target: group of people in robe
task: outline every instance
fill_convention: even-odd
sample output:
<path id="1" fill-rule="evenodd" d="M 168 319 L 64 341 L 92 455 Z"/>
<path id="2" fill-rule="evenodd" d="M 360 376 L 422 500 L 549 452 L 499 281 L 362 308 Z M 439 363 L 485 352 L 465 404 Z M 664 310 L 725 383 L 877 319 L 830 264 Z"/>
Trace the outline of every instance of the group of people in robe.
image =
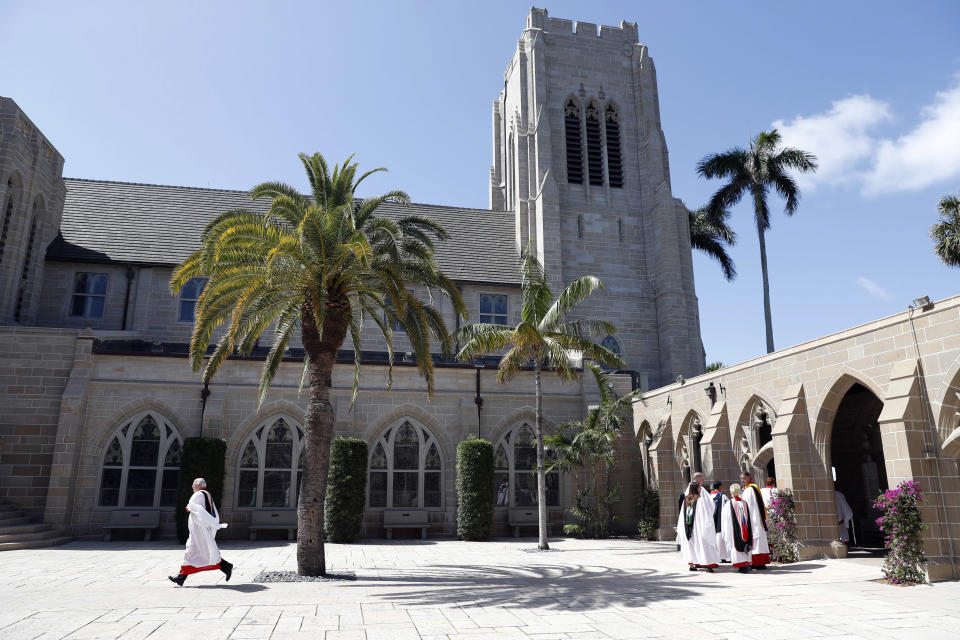
<path id="1" fill-rule="evenodd" d="M 729 496 L 723 493 L 722 482 L 714 482 L 711 489 L 707 488 L 704 474 L 697 472 L 681 498 L 677 530 L 680 551 L 692 571 L 703 569 L 711 573 L 723 562 L 728 562 L 741 573 L 747 573 L 754 569 L 765 569 L 770 562 L 769 547 L 767 541 L 767 508 L 770 499 L 755 485 L 749 472 L 740 473 L 741 484 L 732 484 L 729 489 Z M 767 485 L 775 491 L 775 483 L 769 477 Z"/>

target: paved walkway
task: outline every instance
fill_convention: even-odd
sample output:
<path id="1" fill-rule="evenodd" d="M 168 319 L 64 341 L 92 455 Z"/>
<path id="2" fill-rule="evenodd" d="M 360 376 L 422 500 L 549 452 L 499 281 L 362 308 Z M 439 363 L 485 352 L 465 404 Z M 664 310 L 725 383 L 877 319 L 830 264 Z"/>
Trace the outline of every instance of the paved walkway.
<path id="1" fill-rule="evenodd" d="M 355 572 L 358 580 L 332 583 L 256 584 L 249 582 L 262 569 L 295 569 L 294 543 L 227 541 L 222 553 L 237 566 L 229 584 L 218 571 L 190 577 L 183 589 L 174 586 L 165 578 L 181 564 L 182 548 L 170 543 L 73 543 L 57 548 L 0 553 L 0 636 L 4 640 L 122 638 L 178 639 L 285 638 L 382 640 L 613 638 L 726 638 L 771 640 L 827 636 L 837 638 L 957 638 L 960 628 L 960 582 L 905 588 L 869 582 L 880 575 L 878 560 L 819 560 L 742 575 L 725 567 L 712 574 L 687 572 L 672 544 L 613 541 L 556 540 L 553 553 L 532 553 L 533 539 L 471 543 L 455 541 L 390 541 L 328 546 L 328 568 L 334 572 Z"/>

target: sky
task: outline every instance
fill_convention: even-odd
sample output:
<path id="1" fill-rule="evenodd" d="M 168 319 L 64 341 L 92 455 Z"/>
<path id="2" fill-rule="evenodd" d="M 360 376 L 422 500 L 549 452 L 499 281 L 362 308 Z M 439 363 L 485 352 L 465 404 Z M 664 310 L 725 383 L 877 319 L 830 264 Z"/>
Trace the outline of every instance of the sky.
<path id="1" fill-rule="evenodd" d="M 14 99 L 66 158 L 64 176 L 245 190 L 268 179 L 306 186 L 296 153 L 319 151 L 334 162 L 354 153 L 362 167 L 386 166 L 390 171 L 368 181 L 370 194 L 402 187 L 418 202 L 486 208 L 491 157 L 491 108 L 530 7 L 524 2 L 222 2 L 46 2 L 1 0 L 0 17 L 0 94 Z M 783 201 L 772 198 L 772 227 L 766 235 L 776 347 L 783 348 L 904 310 L 914 298 L 928 294 L 934 300 L 960 294 L 960 270 L 944 267 L 934 255 L 929 235 L 940 196 L 960 191 L 960 3 L 951 0 L 916 2 L 634 2 L 544 2 L 551 16 L 611 25 L 633 20 L 657 67 L 662 124 L 669 150 L 673 193 L 691 207 L 703 205 L 720 184 L 699 178 L 694 167 L 704 155 L 748 144 L 751 135 L 778 126 L 786 142 L 818 155 L 820 171 L 799 179 L 803 197 L 795 217 L 783 215 Z M 715 263 L 695 252 L 694 263 L 706 360 L 734 364 L 765 353 L 758 241 L 749 204 L 733 208 L 737 280 L 726 283 Z"/>

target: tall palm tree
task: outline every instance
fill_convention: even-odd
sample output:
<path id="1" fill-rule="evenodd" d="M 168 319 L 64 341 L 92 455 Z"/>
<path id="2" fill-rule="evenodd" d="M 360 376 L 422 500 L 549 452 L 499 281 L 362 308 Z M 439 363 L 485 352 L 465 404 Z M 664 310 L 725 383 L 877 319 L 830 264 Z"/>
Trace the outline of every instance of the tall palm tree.
<path id="1" fill-rule="evenodd" d="M 697 167 L 698 174 L 706 178 L 721 178 L 729 181 L 713 195 L 706 208 L 715 219 L 721 217 L 721 212 L 735 205 L 745 194 L 749 194 L 753 201 L 754 215 L 759 239 L 763 287 L 767 353 L 772 352 L 774 348 L 765 239 L 765 231 L 770 228 L 770 218 L 767 200 L 768 192 L 772 188 L 785 199 L 785 214 L 792 215 L 796 212 L 800 197 L 799 188 L 787 171 L 793 169 L 803 173 L 814 171 L 818 167 L 815 155 L 802 150 L 790 147 L 780 148 L 781 136 L 776 128 L 768 132 L 762 132 L 750 141 L 750 149 L 736 147 L 722 153 L 708 155 L 701 160 Z"/>
<path id="2" fill-rule="evenodd" d="M 499 364 L 497 378 L 498 382 L 510 381 L 524 366 L 532 366 L 535 374 L 537 491 L 540 551 L 548 549 L 546 521 L 545 461 L 544 457 L 542 371 L 550 368 L 563 380 L 576 379 L 577 372 L 570 353 L 577 352 L 611 367 L 624 367 L 624 363 L 617 355 L 591 340 L 613 334 L 617 330 L 611 323 L 593 319 L 567 320 L 567 315 L 589 295 L 603 286 L 595 276 L 583 276 L 569 283 L 554 301 L 542 267 L 530 242 L 521 259 L 522 303 L 520 323 L 515 326 L 479 323 L 462 327 L 454 337 L 463 345 L 456 357 L 462 360 L 472 360 L 484 354 L 506 350 Z"/>
<path id="3" fill-rule="evenodd" d="M 944 196 L 940 199 L 938 207 L 940 216 L 939 222 L 932 226 L 930 232 L 931 237 L 934 241 L 934 249 L 939 258 L 946 264 L 950 266 L 960 266 L 960 196 Z"/>
<path id="4" fill-rule="evenodd" d="M 271 206 L 265 213 L 241 209 L 224 212 L 212 220 L 201 234 L 201 246 L 176 269 L 169 284 L 175 294 L 193 277 L 209 278 L 196 307 L 196 320 L 190 346 L 191 364 L 208 382 L 234 350 L 249 354 L 261 334 L 274 322 L 273 341 L 263 366 L 259 386 L 259 400 L 262 404 L 294 333 L 298 330 L 306 354 L 300 384 L 309 383 L 310 398 L 305 417 L 304 471 L 298 505 L 298 572 L 303 575 L 325 575 L 323 507 L 334 417 L 329 395 L 336 355 L 349 333 L 354 349 L 353 404 L 359 384 L 362 327 L 365 317 L 373 320 L 386 340 L 392 372 L 392 328 L 394 320 L 404 327 L 416 355 L 417 366 L 432 393 L 434 376 L 429 343 L 434 337 L 447 355 L 453 348 L 443 319 L 433 306 L 423 303 L 407 290 L 409 284 L 419 284 L 449 296 L 456 314 L 466 313 L 456 286 L 440 272 L 434 254 L 434 239 L 444 240 L 448 234 L 437 223 L 414 215 L 395 220 L 375 216 L 376 208 L 384 202 L 409 203 L 409 197 L 400 190 L 360 201 L 354 197 L 358 184 L 381 168 L 358 175 L 352 156 L 330 171 L 324 158 L 317 152 L 311 156 L 299 154 L 311 189 L 308 197 L 286 184 L 271 181 L 254 187 L 249 194 L 255 199 L 271 198 Z M 213 332 L 223 325 L 225 330 L 203 366 Z"/>
<path id="5" fill-rule="evenodd" d="M 736 234 L 728 224 L 729 210 L 722 210 L 719 216 L 711 215 L 706 206 L 693 210 L 687 209 L 690 231 L 691 246 L 703 252 L 709 257 L 717 261 L 720 265 L 726 280 L 730 281 L 734 279 L 737 274 L 734 262 L 727 252 L 727 247 L 732 247 L 736 240 Z"/>

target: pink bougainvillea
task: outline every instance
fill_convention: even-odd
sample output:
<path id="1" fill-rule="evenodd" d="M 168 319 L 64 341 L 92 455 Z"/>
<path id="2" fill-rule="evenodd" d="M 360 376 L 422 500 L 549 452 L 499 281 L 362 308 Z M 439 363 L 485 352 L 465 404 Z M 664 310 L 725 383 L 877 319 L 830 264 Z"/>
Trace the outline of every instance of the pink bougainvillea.
<path id="1" fill-rule="evenodd" d="M 772 561 L 782 563 L 790 563 L 798 561 L 798 553 L 797 518 L 793 493 L 789 488 L 777 490 L 772 496 L 768 510 L 769 521 L 768 542 Z"/>
<path id="2" fill-rule="evenodd" d="M 927 582 L 923 566 L 926 560 L 923 553 L 921 536 L 927 525 L 923 524 L 920 508 L 924 501 L 920 487 L 916 481 L 909 480 L 901 482 L 895 489 L 887 490 L 874 501 L 873 507 L 883 514 L 876 521 L 877 526 L 884 532 L 888 553 L 883 564 L 883 576 L 894 584 Z"/>

